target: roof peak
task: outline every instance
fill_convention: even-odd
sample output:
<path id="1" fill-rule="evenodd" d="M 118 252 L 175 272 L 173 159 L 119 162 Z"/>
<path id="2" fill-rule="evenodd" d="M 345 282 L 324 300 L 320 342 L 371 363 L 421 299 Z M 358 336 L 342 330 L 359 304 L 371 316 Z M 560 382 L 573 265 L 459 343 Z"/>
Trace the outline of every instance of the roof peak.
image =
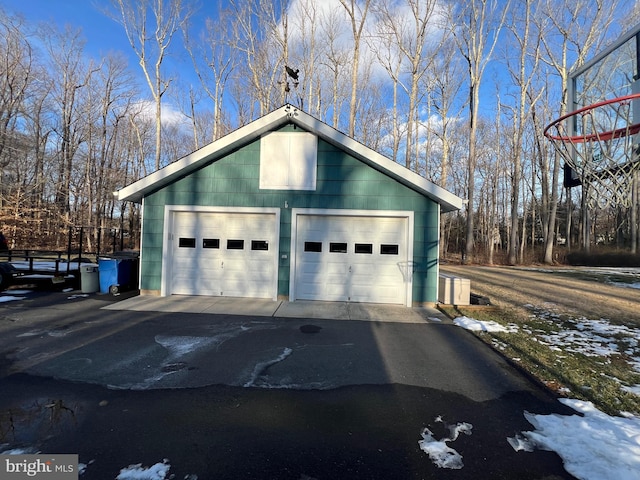
<path id="1" fill-rule="evenodd" d="M 284 105 L 178 160 L 127 186 L 114 193 L 120 201 L 139 202 L 147 195 L 200 168 L 205 164 L 218 160 L 238 148 L 258 139 L 263 135 L 289 123 L 297 125 L 321 139 L 341 149 L 362 162 L 437 202 L 444 212 L 459 210 L 462 206 L 462 199 L 423 177 L 377 152 L 290 103 Z"/>

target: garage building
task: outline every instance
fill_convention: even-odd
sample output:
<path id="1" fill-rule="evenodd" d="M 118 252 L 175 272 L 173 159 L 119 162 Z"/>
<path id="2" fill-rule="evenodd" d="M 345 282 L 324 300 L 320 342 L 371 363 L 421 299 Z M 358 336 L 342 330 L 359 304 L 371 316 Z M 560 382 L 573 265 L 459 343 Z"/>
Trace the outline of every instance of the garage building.
<path id="1" fill-rule="evenodd" d="M 286 105 L 114 193 L 119 200 L 142 203 L 142 234 L 140 264 L 141 295 L 199 295 L 304 300 L 351 301 L 411 305 L 434 303 L 437 299 L 440 213 L 459 210 L 463 200 L 293 106 Z"/>

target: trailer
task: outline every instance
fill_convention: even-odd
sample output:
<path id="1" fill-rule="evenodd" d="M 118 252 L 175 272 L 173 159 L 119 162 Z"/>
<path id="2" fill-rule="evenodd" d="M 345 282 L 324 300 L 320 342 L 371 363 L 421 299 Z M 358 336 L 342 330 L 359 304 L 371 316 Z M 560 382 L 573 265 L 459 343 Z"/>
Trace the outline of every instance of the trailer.
<path id="1" fill-rule="evenodd" d="M 105 273 L 103 281 L 111 282 L 106 288 L 109 293 L 117 293 L 123 290 L 137 288 L 137 267 L 139 252 L 131 251 L 123 251 L 124 243 L 124 234 L 120 229 L 120 251 L 116 252 L 117 246 L 116 229 L 108 229 L 111 233 L 111 245 L 112 253 L 102 252 L 103 243 L 101 243 L 103 228 L 98 228 L 97 245 L 97 250 L 93 253 L 84 252 L 83 247 L 86 232 L 91 227 L 69 227 L 66 251 L 37 250 L 33 249 L 0 251 L 0 292 L 12 285 L 50 281 L 54 284 L 70 282 L 79 288 L 83 271 L 89 272 L 89 266 L 98 269 L 98 264 L 102 259 L 114 260 L 105 264 L 105 271 L 115 265 L 115 277 Z"/>
<path id="2" fill-rule="evenodd" d="M 12 250 L 0 252 L 0 290 L 4 290 L 13 284 L 21 284 L 45 280 L 49 280 L 54 284 L 70 281 L 75 282 L 79 281 L 81 265 L 90 263 L 87 259 L 79 258 L 71 260 L 64 258 L 62 252 L 30 250 Z"/>

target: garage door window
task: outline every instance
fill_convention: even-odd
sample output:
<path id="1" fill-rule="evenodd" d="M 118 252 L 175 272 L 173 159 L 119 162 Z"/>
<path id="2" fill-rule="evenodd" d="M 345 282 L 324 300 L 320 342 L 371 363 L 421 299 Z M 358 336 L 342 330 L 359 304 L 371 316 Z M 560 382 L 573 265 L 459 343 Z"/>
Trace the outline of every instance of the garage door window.
<path id="1" fill-rule="evenodd" d="M 228 241 L 227 239 L 227 250 L 243 250 L 244 248 L 244 240 L 233 239 L 229 239 Z"/>
<path id="2" fill-rule="evenodd" d="M 337 242 L 331 242 L 330 245 L 330 252 L 333 253 L 347 253 L 347 243 Z"/>
<path id="3" fill-rule="evenodd" d="M 206 248 L 219 249 L 220 247 L 220 243 L 219 239 L 203 239 L 203 248 L 208 249 Z"/>
<path id="4" fill-rule="evenodd" d="M 195 248 L 196 246 L 196 239 L 194 238 L 180 237 L 179 240 L 179 247 L 182 248 Z"/>
<path id="5" fill-rule="evenodd" d="M 354 250 L 356 254 L 372 254 L 373 252 L 373 245 L 371 244 L 366 244 L 356 243 L 355 246 L 355 250 Z"/>
<path id="6" fill-rule="evenodd" d="M 398 255 L 398 248 L 399 248 L 397 244 L 381 244 L 380 249 L 380 254 L 383 255 Z"/>
<path id="7" fill-rule="evenodd" d="M 313 252 L 318 253 L 322 252 L 322 242 L 305 242 L 304 245 L 304 251 L 307 252 Z"/>
<path id="8" fill-rule="evenodd" d="M 251 250 L 267 251 L 268 249 L 268 243 L 267 241 L 257 240 L 252 240 L 251 243 Z"/>

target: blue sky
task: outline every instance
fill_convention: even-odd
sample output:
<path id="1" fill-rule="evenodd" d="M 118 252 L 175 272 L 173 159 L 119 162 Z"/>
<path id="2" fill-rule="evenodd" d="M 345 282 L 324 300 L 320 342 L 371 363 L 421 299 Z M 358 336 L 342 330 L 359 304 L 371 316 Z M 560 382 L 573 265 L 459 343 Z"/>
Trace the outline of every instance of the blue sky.
<path id="1" fill-rule="evenodd" d="M 81 37 L 86 41 L 85 54 L 88 58 L 99 59 L 111 51 L 122 52 L 128 60 L 130 70 L 138 79 L 142 95 L 147 96 L 148 90 L 136 56 L 127 40 L 123 27 L 117 22 L 102 12 L 104 8 L 114 9 L 109 0 L 0 0 L 0 8 L 11 15 L 22 15 L 31 28 L 40 23 L 54 23 L 61 32 L 66 24 L 81 31 Z M 190 58 L 181 48 L 182 37 L 179 33 L 174 40 L 164 64 L 169 72 L 179 72 L 177 83 L 197 83 Z M 198 12 L 191 20 L 193 24 L 207 17 L 216 16 L 219 6 L 219 1 L 197 1 Z M 164 115 L 168 115 L 170 101 L 165 101 Z M 196 3 L 193 0 L 185 1 Z M 175 54 L 170 52 L 180 52 Z"/>
<path id="2" fill-rule="evenodd" d="M 98 56 L 110 50 L 118 50 L 130 55 L 130 49 L 121 26 L 103 14 L 96 5 L 104 5 L 108 2 L 95 2 L 91 0 L 0 0 L 0 6 L 10 14 L 22 14 L 29 23 L 48 22 L 54 22 L 61 29 L 67 24 L 82 31 L 82 35 L 87 41 L 87 53 L 91 56 Z"/>
<path id="3" fill-rule="evenodd" d="M 114 9 L 109 0 L 0 0 L 0 8 L 11 14 L 24 16 L 30 25 L 35 26 L 41 22 L 49 23 L 54 22 L 61 31 L 67 25 L 81 31 L 81 37 L 86 40 L 85 53 L 88 57 L 97 59 L 110 51 L 120 51 L 129 59 L 129 66 L 135 74 L 139 73 L 138 60 L 127 40 L 123 27 L 101 11 L 106 8 Z M 191 0 L 185 0 L 197 5 L 197 14 L 191 18 L 191 22 L 196 24 L 196 28 L 202 28 L 197 25 L 199 19 L 216 16 L 220 2 L 207 0 L 198 2 Z M 167 65 L 184 63 L 188 67 L 181 72 L 191 71 L 191 61 L 186 53 L 180 50 L 181 44 L 181 34 L 174 37 L 175 44 L 170 49 L 175 52 L 181 52 L 179 58 L 170 56 L 167 60 Z"/>

